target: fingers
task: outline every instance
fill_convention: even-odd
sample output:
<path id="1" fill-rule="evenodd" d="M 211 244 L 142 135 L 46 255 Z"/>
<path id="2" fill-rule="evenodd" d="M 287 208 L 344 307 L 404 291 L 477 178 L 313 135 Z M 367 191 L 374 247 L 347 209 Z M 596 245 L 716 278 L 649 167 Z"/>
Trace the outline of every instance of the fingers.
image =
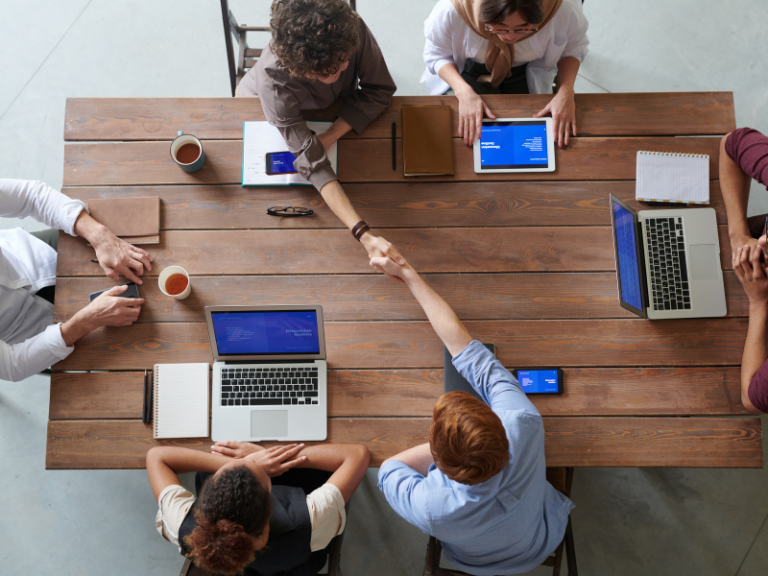
<path id="1" fill-rule="evenodd" d="M 211 450 L 212 452 L 224 455 L 224 456 L 235 457 L 236 451 L 230 448 L 223 446 L 217 445 L 212 445 Z"/>
<path id="2" fill-rule="evenodd" d="M 292 458 L 297 455 L 300 451 L 304 449 L 305 445 L 303 443 L 299 444 L 289 445 L 285 446 L 281 446 L 282 450 L 279 454 L 279 460 L 281 461 L 288 460 Z"/>
<path id="3" fill-rule="evenodd" d="M 569 122 L 565 122 L 563 127 L 564 137 L 564 145 L 567 146 L 569 142 L 570 128 L 570 124 Z"/>
<path id="4" fill-rule="evenodd" d="M 119 285 L 112 288 L 104 292 L 99 298 L 106 296 L 117 296 L 127 290 L 127 285 Z"/>
<path id="5" fill-rule="evenodd" d="M 120 278 L 118 274 L 111 268 L 102 263 L 100 263 L 101 266 L 105 273 L 107 277 L 117 282 Z"/>
<path id="6" fill-rule="evenodd" d="M 399 252 L 396 247 L 390 244 L 385 253 L 392 261 L 402 266 L 405 264 L 405 260 Z"/>
<path id="7" fill-rule="evenodd" d="M 537 113 L 532 116 L 537 118 L 543 116 L 548 113 L 549 113 L 551 109 L 549 104 L 547 106 Z"/>
<path id="8" fill-rule="evenodd" d="M 559 116 L 553 114 L 553 128 L 555 136 L 556 141 L 559 147 L 562 147 L 562 143 L 561 124 Z"/>
<path id="9" fill-rule="evenodd" d="M 146 251 L 133 247 L 133 251 L 131 255 L 134 259 L 139 261 L 142 265 L 145 270 L 150 271 L 152 270 L 151 262 L 152 260 L 151 256 Z"/>
<path id="10" fill-rule="evenodd" d="M 465 145 L 471 146 L 474 138 L 475 126 L 475 115 L 467 117 L 466 123 L 466 127 L 464 139 Z"/>
<path id="11" fill-rule="evenodd" d="M 481 139 L 482 131 L 483 110 L 485 106 L 484 104 L 478 111 L 476 117 L 476 132 L 474 140 L 473 138 L 473 144 L 475 139 Z"/>
<path id="12" fill-rule="evenodd" d="M 758 247 L 753 247 L 751 250 L 749 259 L 752 270 L 752 276 L 754 280 L 759 280 L 765 277 L 764 271 L 761 265 L 762 250 Z"/>
<path id="13" fill-rule="evenodd" d="M 127 266 L 122 264 L 115 268 L 125 277 L 129 280 L 139 285 L 143 285 L 143 281 Z"/>
<path id="14" fill-rule="evenodd" d="M 295 467 L 303 463 L 307 460 L 306 456 L 301 456 L 293 460 L 281 463 L 280 467 L 283 472 Z"/>
<path id="15" fill-rule="evenodd" d="M 487 116 L 491 119 L 496 119 L 496 117 L 487 105 L 483 102 L 484 109 L 486 116 Z"/>

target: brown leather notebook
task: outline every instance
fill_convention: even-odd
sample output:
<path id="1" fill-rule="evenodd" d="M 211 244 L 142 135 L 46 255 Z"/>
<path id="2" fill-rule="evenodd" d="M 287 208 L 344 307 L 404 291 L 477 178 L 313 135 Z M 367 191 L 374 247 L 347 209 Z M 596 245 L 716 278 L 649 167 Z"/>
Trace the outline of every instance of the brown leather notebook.
<path id="1" fill-rule="evenodd" d="M 404 176 L 421 176 L 454 175 L 454 166 L 451 117 L 451 107 L 447 105 L 427 105 L 423 106 L 402 106 L 403 149 Z"/>
<path id="2" fill-rule="evenodd" d="M 160 197 L 139 197 L 130 198 L 92 199 L 88 201 L 88 211 L 95 220 L 106 226 L 117 236 L 132 244 L 157 244 L 160 240 Z"/>

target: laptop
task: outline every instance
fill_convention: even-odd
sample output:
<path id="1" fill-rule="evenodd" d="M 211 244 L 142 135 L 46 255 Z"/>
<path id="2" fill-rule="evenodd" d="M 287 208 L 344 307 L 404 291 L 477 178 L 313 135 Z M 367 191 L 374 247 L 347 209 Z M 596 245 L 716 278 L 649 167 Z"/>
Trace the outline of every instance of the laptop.
<path id="1" fill-rule="evenodd" d="M 327 438 L 327 371 L 322 306 L 205 306 L 206 322 L 214 361 L 213 372 L 211 436 L 214 441 L 233 440 L 257 442 L 266 441 L 321 441 Z"/>
<path id="2" fill-rule="evenodd" d="M 660 209 L 636 212 L 615 196 L 610 195 L 610 207 L 620 306 L 644 318 L 663 319 L 721 317 L 726 315 L 726 306 L 723 276 L 720 261 L 719 239 L 715 211 L 711 208 Z"/>

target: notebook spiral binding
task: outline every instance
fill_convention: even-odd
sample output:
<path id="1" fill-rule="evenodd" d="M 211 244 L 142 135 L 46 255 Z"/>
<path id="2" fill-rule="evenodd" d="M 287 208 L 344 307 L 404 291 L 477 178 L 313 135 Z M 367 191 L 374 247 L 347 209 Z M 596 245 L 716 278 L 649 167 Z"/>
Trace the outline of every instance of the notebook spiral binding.
<path id="1" fill-rule="evenodd" d="M 153 404 L 152 408 L 153 420 L 152 424 L 153 426 L 153 437 L 158 438 L 158 420 L 159 400 L 158 402 L 159 392 L 158 365 L 155 365 L 153 370 L 151 383 L 150 384 L 150 389 L 154 391 L 153 398 Z"/>

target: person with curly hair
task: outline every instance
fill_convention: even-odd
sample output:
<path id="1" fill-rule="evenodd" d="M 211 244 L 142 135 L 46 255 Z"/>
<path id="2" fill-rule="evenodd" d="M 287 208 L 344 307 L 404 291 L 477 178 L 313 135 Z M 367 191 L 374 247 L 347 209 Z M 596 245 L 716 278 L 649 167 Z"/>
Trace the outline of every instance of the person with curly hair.
<path id="1" fill-rule="evenodd" d="M 294 168 L 319 191 L 330 208 L 365 247 L 370 256 L 386 255 L 400 262 L 401 257 L 388 241 L 372 234 L 353 208 L 327 158 L 326 150 L 352 128 L 359 134 L 388 106 L 396 88 L 379 47 L 369 28 L 344 0 L 275 0 L 272 5 L 271 26 L 273 37 L 256 64 L 242 79 L 237 89 L 237 96 L 258 96 L 266 120 L 279 129 L 290 151 L 296 156 Z M 327 108 L 338 100 L 342 101 L 335 121 L 325 133 L 316 135 L 307 127 L 302 117 L 302 111 Z"/>
<path id="2" fill-rule="evenodd" d="M 146 465 L 151 486 L 159 507 L 156 518 L 157 531 L 200 568 L 218 574 L 244 574 L 248 576 L 308 576 L 316 574 L 326 562 L 328 546 L 333 538 L 344 531 L 346 523 L 345 506 L 361 481 L 369 464 L 370 455 L 366 446 L 329 444 L 306 447 L 302 444 L 278 445 L 268 449 L 246 442 L 225 441 L 216 443 L 209 453 L 179 447 L 154 447 L 147 452 Z M 195 479 L 197 499 L 180 484 L 177 473 L 198 471 Z"/>
<path id="3" fill-rule="evenodd" d="M 564 469 L 546 469 L 543 419 L 514 377 L 483 344 L 473 339 L 449 305 L 435 293 L 409 264 L 397 265 L 386 258 L 371 258 L 370 264 L 391 279 L 405 283 L 424 310 L 433 328 L 452 356 L 453 365 L 483 400 L 462 391 L 449 392 L 440 397 L 434 407 L 427 443 L 409 449 L 384 461 L 378 473 L 379 487 L 394 510 L 410 523 L 441 542 L 444 555 L 459 569 L 473 575 L 515 574 L 532 570 L 548 557 L 562 541 L 573 504 L 564 494 Z"/>

